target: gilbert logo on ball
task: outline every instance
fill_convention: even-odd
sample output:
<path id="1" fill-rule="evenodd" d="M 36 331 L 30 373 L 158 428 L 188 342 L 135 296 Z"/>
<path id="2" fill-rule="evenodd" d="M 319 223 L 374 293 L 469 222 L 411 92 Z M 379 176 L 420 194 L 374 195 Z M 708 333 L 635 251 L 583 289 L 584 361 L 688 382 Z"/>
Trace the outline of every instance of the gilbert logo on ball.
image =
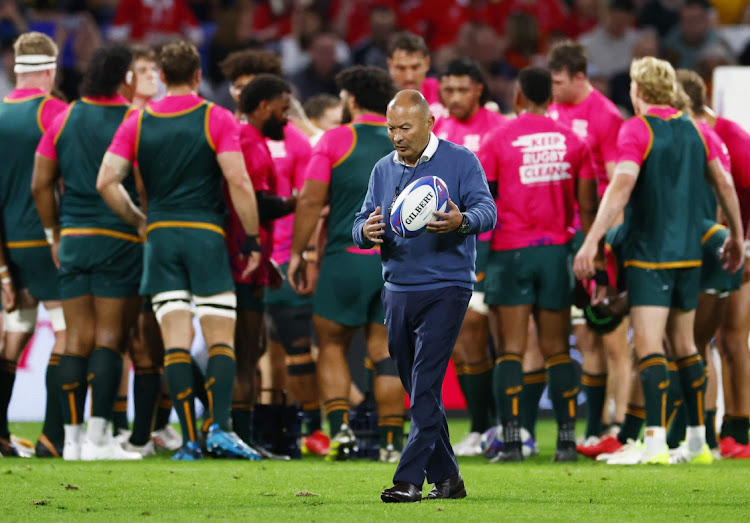
<path id="1" fill-rule="evenodd" d="M 445 212 L 449 196 L 447 187 L 444 181 L 436 176 L 425 176 L 411 183 L 400 193 L 393 206 L 390 221 L 393 231 L 399 236 L 406 238 L 416 237 L 425 231 L 427 223 L 435 220 L 434 211 Z"/>

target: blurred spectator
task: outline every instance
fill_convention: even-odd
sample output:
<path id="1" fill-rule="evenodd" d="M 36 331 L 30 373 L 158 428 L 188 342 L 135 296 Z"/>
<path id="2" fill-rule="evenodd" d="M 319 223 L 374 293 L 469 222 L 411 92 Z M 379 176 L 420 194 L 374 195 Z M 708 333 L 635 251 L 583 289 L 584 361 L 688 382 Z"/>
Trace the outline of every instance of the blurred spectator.
<path id="1" fill-rule="evenodd" d="M 664 37 L 679 23 L 679 10 L 684 0 L 647 0 L 645 4 L 640 8 L 637 20 L 637 25 L 642 28 L 651 27 L 657 30 L 660 37 Z"/>
<path id="2" fill-rule="evenodd" d="M 310 7 L 294 7 L 292 31 L 277 42 L 268 46 L 280 54 L 282 62 L 282 70 L 285 75 L 292 76 L 304 70 L 310 65 L 313 42 L 325 29 L 322 17 L 318 9 Z M 336 63 L 347 65 L 350 61 L 350 52 L 348 46 L 334 33 L 328 32 L 328 40 L 335 39 L 334 50 Z"/>
<path id="3" fill-rule="evenodd" d="M 329 0 L 328 18 L 331 22 L 331 27 L 351 46 L 359 46 L 367 36 L 372 34 L 372 13 L 377 9 L 387 8 L 395 15 L 399 2 L 395 0 Z M 395 20 L 392 23 L 392 28 L 396 26 Z"/>
<path id="4" fill-rule="evenodd" d="M 224 3 L 223 0 L 187 0 L 188 7 L 198 20 L 202 22 L 210 22 L 214 20 L 216 15 L 215 11 L 219 6 L 219 4 Z"/>
<path id="5" fill-rule="evenodd" d="M 609 98 L 622 110 L 624 118 L 633 114 L 632 102 L 630 96 L 630 76 L 629 69 L 616 74 L 610 78 L 609 85 Z M 632 50 L 631 60 L 642 58 L 648 56 L 659 57 L 659 39 L 658 32 L 654 29 L 647 29 L 641 31 L 638 39 L 635 43 Z"/>
<path id="6" fill-rule="evenodd" d="M 476 2 L 471 0 L 407 0 L 399 6 L 400 24 L 412 32 L 423 36 L 429 48 L 437 52 L 443 47 L 453 43 L 456 39 L 460 28 L 467 22 L 474 19 L 483 17 L 471 9 Z"/>
<path id="7" fill-rule="evenodd" d="M 28 30 L 28 26 L 25 19 L 21 13 L 18 5 L 17 0 L 0 0 L 0 41 L 4 42 L 8 38 L 15 38 L 21 33 Z"/>
<path id="8" fill-rule="evenodd" d="M 707 0 L 686 0 L 679 13 L 679 23 L 664 39 L 662 45 L 664 56 L 675 68 L 688 69 L 694 69 L 701 51 L 712 44 L 721 42 L 720 38 L 711 26 L 711 7 Z"/>
<path id="9" fill-rule="evenodd" d="M 299 3 L 295 0 L 269 0 L 265 1 L 249 0 L 239 0 L 239 4 L 249 4 L 251 14 L 250 35 L 251 38 L 260 42 L 265 43 L 280 39 L 292 33 L 292 24 L 293 12 L 295 5 Z"/>
<path id="10" fill-rule="evenodd" d="M 73 15 L 68 15 L 59 19 L 56 30 L 55 39 L 58 46 L 62 51 L 58 71 L 58 86 L 67 100 L 73 100 L 79 97 L 78 86 L 93 55 L 103 44 L 103 39 L 99 28 L 91 12 L 84 11 Z"/>
<path id="11" fill-rule="evenodd" d="M 599 78 L 608 79 L 618 72 L 628 71 L 632 59 L 633 49 L 639 38 L 639 32 L 633 28 L 636 15 L 636 8 L 633 0 L 613 0 L 602 23 L 592 31 L 580 37 L 578 41 L 587 47 L 588 55 L 589 76 Z"/>
<path id="12" fill-rule="evenodd" d="M 604 4 L 601 0 L 573 0 L 572 5 L 572 9 L 566 21 L 565 34 L 572 39 L 576 39 L 581 35 L 592 31 L 600 21 Z"/>
<path id="13" fill-rule="evenodd" d="M 502 58 L 508 44 L 505 43 L 493 26 L 481 21 L 469 21 L 461 27 L 454 45 L 454 56 L 451 58 L 467 57 L 479 63 L 483 69 L 488 70 L 496 62 Z M 519 28 L 515 36 L 523 38 L 524 30 Z M 506 35 L 506 39 L 510 39 L 511 35 Z M 503 32 L 507 31 L 508 27 L 504 27 Z"/>
<path id="14" fill-rule="evenodd" d="M 387 68 L 387 57 L 389 40 L 396 30 L 396 14 L 393 8 L 387 5 L 378 5 L 372 8 L 369 18 L 369 33 L 354 49 L 352 54 L 353 62 L 357 64 L 377 66 L 383 68 Z"/>
<path id="15" fill-rule="evenodd" d="M 303 103 L 315 94 L 326 93 L 334 95 L 338 94 L 338 88 L 334 77 L 343 67 L 337 56 L 337 50 L 340 40 L 335 33 L 325 32 L 315 36 L 310 46 L 309 52 L 310 62 L 304 69 L 290 77 L 290 81 L 294 84 L 299 94 L 299 98 Z"/>
<path id="16" fill-rule="evenodd" d="M 324 131 L 332 129 L 341 125 L 342 121 L 342 105 L 341 101 L 338 97 L 327 94 L 320 94 L 312 97 L 304 104 L 303 109 L 307 116 L 315 126 Z"/>
<path id="17" fill-rule="evenodd" d="M 204 37 L 203 32 L 195 16 L 189 8 L 185 0 L 121 0 L 118 6 L 112 26 L 109 31 L 109 37 L 115 41 L 132 41 L 154 45 L 170 40 L 180 38 L 185 38 L 196 45 L 200 45 Z"/>
<path id="18" fill-rule="evenodd" d="M 507 18 L 506 28 L 507 48 L 505 54 L 505 62 L 512 70 L 513 79 L 520 70 L 530 65 L 544 64 L 544 51 L 541 47 L 541 37 L 539 27 L 535 18 L 527 13 L 514 13 Z"/>
<path id="19" fill-rule="evenodd" d="M 694 69 L 702 78 L 706 86 L 709 99 L 712 97 L 712 82 L 714 68 L 722 66 L 735 65 L 736 61 L 724 43 L 716 42 L 703 48 L 698 57 Z"/>
<path id="20" fill-rule="evenodd" d="M 6 96 L 14 89 L 15 83 L 15 77 L 13 71 L 15 62 L 13 46 L 14 39 L 11 37 L 5 37 L 0 42 L 0 100 Z"/>

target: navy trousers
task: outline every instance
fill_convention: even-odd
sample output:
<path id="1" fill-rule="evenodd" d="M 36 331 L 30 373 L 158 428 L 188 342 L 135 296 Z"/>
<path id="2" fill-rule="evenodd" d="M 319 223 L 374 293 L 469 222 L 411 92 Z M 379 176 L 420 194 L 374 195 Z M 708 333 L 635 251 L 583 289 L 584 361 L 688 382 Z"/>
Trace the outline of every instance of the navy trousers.
<path id="1" fill-rule="evenodd" d="M 410 397 L 411 425 L 409 435 L 393 479 L 394 483 L 409 482 L 421 488 L 426 478 L 429 483 L 437 483 L 458 474 L 458 466 L 449 439 L 448 427 L 442 400 L 442 386 L 448 364 L 466 312 L 472 291 L 462 287 L 452 286 L 433 290 L 397 292 L 384 288 L 382 293 L 390 354 L 396 365 L 402 382 Z"/>

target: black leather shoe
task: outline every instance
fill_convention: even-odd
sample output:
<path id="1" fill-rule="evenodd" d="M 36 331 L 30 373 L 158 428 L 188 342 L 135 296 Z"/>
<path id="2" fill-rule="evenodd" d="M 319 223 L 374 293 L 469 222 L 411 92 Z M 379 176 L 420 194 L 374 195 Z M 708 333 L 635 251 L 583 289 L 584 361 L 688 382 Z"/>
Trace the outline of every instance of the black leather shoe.
<path id="1" fill-rule="evenodd" d="M 406 503 L 421 502 L 422 497 L 421 493 L 421 489 L 410 483 L 406 482 L 398 482 L 393 487 L 383 490 L 381 494 L 381 501 L 388 503 Z"/>
<path id="2" fill-rule="evenodd" d="M 463 479 L 460 473 L 459 473 L 454 476 L 443 481 L 435 484 L 425 499 L 431 500 L 438 499 L 459 499 L 467 497 Z"/>

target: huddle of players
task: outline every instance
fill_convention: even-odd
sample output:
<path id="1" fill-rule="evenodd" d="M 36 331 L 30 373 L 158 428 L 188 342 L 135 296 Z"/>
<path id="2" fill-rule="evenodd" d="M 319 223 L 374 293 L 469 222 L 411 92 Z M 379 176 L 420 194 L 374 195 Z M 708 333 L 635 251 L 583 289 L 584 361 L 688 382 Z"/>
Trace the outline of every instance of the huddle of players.
<path id="1" fill-rule="evenodd" d="M 456 368 L 471 412 L 472 431 L 456 448 L 456 454 L 475 455 L 482 452 L 496 462 L 517 461 L 535 451 L 534 428 L 539 400 L 547 382 L 558 427 L 556 461 L 576 461 L 578 452 L 616 464 L 685 462 L 710 463 L 716 455 L 747 458 L 746 362 L 748 325 L 740 272 L 735 274 L 741 263 L 742 223 L 746 223 L 747 167 L 743 165 L 749 137 L 737 125 L 713 116 L 705 106 L 705 86 L 696 74 L 686 71 L 674 72 L 668 63 L 650 57 L 633 63 L 631 93 L 638 115 L 624 124 L 615 106 L 591 86 L 586 77 L 586 51 L 580 44 L 565 42 L 551 49 L 547 69 L 531 67 L 519 73 L 515 101 L 516 119 L 487 127 L 482 108 L 483 81 L 476 70 L 451 74 L 452 63 L 441 79 L 441 94 L 451 116 L 436 123 L 436 134 L 476 151 L 497 199 L 498 225 L 490 240 L 483 285 L 497 359 L 492 371 L 483 352 Z M 576 446 L 574 429 L 579 381 L 569 355 L 570 312 L 574 294 L 571 256 L 580 249 L 585 233 L 590 233 L 576 261 L 576 275 L 586 283 L 575 290 L 585 323 L 573 327 L 584 359 L 581 383 L 588 399 L 586 439 Z M 727 411 L 719 443 L 716 439 L 714 425 L 717 380 L 706 352 L 715 334 L 722 358 Z M 615 421 L 622 429 L 605 431 L 601 423 L 608 385 L 618 404 Z M 629 303 L 634 333 L 635 361 L 628 343 L 625 315 Z M 487 412 L 491 386 L 499 426 L 489 428 Z M 604 251 L 597 246 L 606 231 L 610 271 L 605 270 Z M 644 443 L 637 442 L 644 420 L 646 427 Z M 728 156 L 718 131 L 730 145 Z M 637 369 L 632 385 L 629 378 L 631 367 Z M 717 218 L 717 202 L 721 206 L 723 218 Z M 482 273 L 478 247 L 477 274 Z M 691 95 L 687 101 L 678 83 Z M 730 229 L 715 222 L 726 220 Z"/>
<path id="2" fill-rule="evenodd" d="M 16 361 L 34 329 L 36 300 L 44 300 L 60 335 L 48 368 L 46 418 L 36 455 L 72 459 L 137 459 L 154 453 L 150 434 L 163 375 L 183 431 L 177 460 L 201 459 L 203 448 L 216 455 L 255 459 L 274 456 L 253 445 L 252 406 L 257 395 L 256 364 L 262 351 L 264 296 L 268 305 L 271 346 L 286 351 L 287 385 L 308 419 L 307 450 L 345 460 L 356 443 L 348 423 L 350 380 L 344 354 L 357 327 L 365 327 L 381 436 L 380 460 L 397 461 L 402 443 L 404 393 L 388 351 L 379 294 L 382 284 L 378 252 L 353 249 L 348 218 L 358 209 L 367 187 L 369 166 L 393 150 L 384 126 L 386 105 L 398 90 L 386 71 L 355 67 L 338 76 L 348 125 L 323 134 L 292 106 L 290 88 L 280 77 L 279 57 L 263 51 L 237 52 L 222 63 L 238 106 L 234 116 L 195 95 L 200 79 L 199 56 L 193 47 L 180 42 L 164 46 L 158 57 L 167 96 L 134 111 L 123 94 L 134 97 L 133 53 L 118 46 L 98 52 L 86 73 L 81 100 L 69 106 L 49 96 L 54 80 L 57 49 L 49 37 L 29 32 L 16 42 L 17 90 L 2 104 L 6 157 L 19 160 L 4 171 L 3 211 L 8 252 L 3 278 L 6 348 L 3 354 L 3 414 L 7 413 Z M 122 354 L 129 346 L 134 367 L 136 417 L 131 435 L 115 440 L 109 427 L 122 370 Z M 210 357 L 204 374 L 191 358 L 191 303 L 200 321 Z M 311 353 L 310 319 L 314 319 L 320 350 L 318 372 Z M 193 406 L 196 396 L 206 406 L 207 418 L 199 431 Z M 83 428 L 83 410 L 88 386 L 92 391 L 92 409 L 87 428 Z M 332 442 L 320 429 L 320 398 L 331 428 Z M 5 420 L 4 454 L 16 454 Z M 325 205 L 330 218 L 321 235 L 318 224 Z M 299 190 L 299 219 L 291 217 Z M 277 264 L 290 276 L 282 282 Z M 313 154 L 308 139 L 319 142 Z M 325 252 L 318 268 L 316 252 Z M 296 126 L 286 121 L 292 113 Z"/>
<path id="3" fill-rule="evenodd" d="M 276 262 L 288 276 L 278 289 L 266 291 L 271 350 L 287 352 L 287 386 L 306 411 L 309 449 L 345 460 L 355 443 L 348 422 L 350 378 L 344 355 L 355 329 L 365 325 L 381 428 L 381 460 L 397 461 L 403 422 L 403 392 L 388 354 L 379 301 L 380 271 L 377 253 L 354 250 L 344 223 L 366 190 L 369 169 L 360 168 L 392 151 L 384 126 L 385 105 L 397 89 L 386 75 L 373 68 L 356 68 L 338 77 L 349 124 L 321 135 L 302 115 L 285 125 L 290 88 L 271 75 L 279 75 L 278 59 L 271 52 L 238 52 L 223 63 L 242 121 L 238 147 L 224 137 L 227 116 L 197 99 L 132 114 L 116 91 L 125 86 L 132 56 L 120 51 L 103 52 L 88 74 L 91 91 L 71 109 L 46 96 L 54 78 L 38 93 L 17 94 L 46 131 L 34 168 L 34 199 L 46 231 L 5 230 L 11 278 L 3 272 L 3 302 L 8 312 L 19 302 L 19 312 L 6 315 L 2 391 L 11 397 L 13 366 L 34 327 L 29 315 L 37 298 L 48 304 L 56 331 L 62 333 L 59 308 L 47 301 L 62 296 L 69 332 L 60 334 L 48 368 L 47 418 L 37 447 L 38 455 L 59 455 L 64 439 L 70 459 L 133 459 L 152 452 L 149 432 L 160 387 L 160 350 L 166 347 L 165 376 L 180 418 L 185 443 L 177 458 L 200 458 L 192 399 L 196 394 L 208 408 L 212 451 L 254 459 L 260 450 L 241 443 L 252 443 L 252 398 L 256 396 L 255 367 L 261 351 L 263 287 L 278 285 Z M 496 416 L 503 429 L 491 428 L 488 455 L 498 462 L 520 460 L 522 433 L 532 451 L 537 405 L 548 378 L 559 430 L 557 461 L 575 460 L 574 425 L 578 383 L 568 352 L 571 234 L 577 212 L 581 230 L 588 231 L 597 205 L 618 160 L 617 138 L 621 119 L 615 107 L 587 83 L 585 49 L 569 42 L 553 49 L 549 59 L 550 72 L 530 67 L 519 76 L 515 110 L 521 116 L 511 122 L 484 107 L 487 88 L 476 65 L 465 59 L 451 62 L 438 82 L 425 78 L 430 58 L 421 38 L 406 34 L 395 41 L 388 66 L 397 85 L 422 90 L 435 112 L 448 112 L 435 126 L 436 135 L 468 147 L 479 156 L 497 198 L 500 228 L 478 242 L 478 286 L 453 356 L 472 420 L 471 434 L 455 448 L 459 456 L 481 453 L 480 438 Z M 256 196 L 262 259 L 249 277 L 245 265 L 255 254 L 252 217 L 232 212 L 226 235 L 236 294 L 237 335 L 232 336 L 229 290 L 215 275 L 171 274 L 152 260 L 171 265 L 176 238 L 147 241 L 146 288 L 139 288 L 142 216 L 135 205 L 138 193 L 149 205 L 149 236 L 176 234 L 188 235 L 203 268 L 224 260 L 207 263 L 202 235 L 221 234 L 216 189 L 196 187 L 210 208 L 198 223 L 195 208 L 175 214 L 169 203 L 152 210 L 169 192 L 147 176 L 166 165 L 193 172 L 198 160 L 213 168 L 209 153 L 197 160 L 188 154 L 180 129 L 198 130 L 219 159 L 241 151 Z M 625 325 L 600 305 L 586 309 L 590 329 L 577 325 L 577 339 L 585 359 L 582 385 L 588 396 L 587 441 L 577 449 L 585 455 L 631 450 L 644 418 L 642 387 L 628 387 L 630 356 Z M 719 337 L 727 402 L 722 454 L 741 457 L 747 454 L 747 396 L 741 389 L 748 367 L 742 291 L 725 296 L 732 288 L 710 288 L 707 294 L 729 309 Z M 136 419 L 124 452 L 107 431 L 124 348 L 139 308 L 138 293 L 159 296 L 153 303 L 163 336 L 156 336 L 154 313 L 142 312 L 134 348 Z M 100 199 L 92 174 L 123 118 L 132 122 L 124 147 L 107 153 L 139 166 L 140 178 L 129 176 L 121 161 L 105 163 L 111 197 L 100 175 Z M 187 350 L 193 332 L 186 321 L 191 293 L 210 346 L 207 376 L 198 371 Z M 600 423 L 610 368 L 620 416 L 623 390 L 630 401 L 620 435 L 605 434 Z M 56 48 L 25 50 L 22 37 L 17 48 L 19 79 L 52 70 L 53 62 L 24 64 L 23 59 L 56 55 Z M 162 126 L 153 143 L 172 135 L 169 156 L 144 157 L 140 141 L 144 130 Z M 667 403 L 676 415 L 663 417 L 674 427 L 686 416 L 675 371 Z M 697 318 L 711 317 L 696 345 L 704 352 L 719 323 L 714 301 Z M 180 81 L 167 79 L 168 97 L 193 92 L 192 71 L 181 71 Z M 35 289 L 59 262 L 63 292 L 57 294 Z M 92 388 L 92 415 L 85 438 L 80 424 L 87 382 Z M 61 389 L 66 438 L 60 435 L 56 388 L 58 361 L 64 371 Z M 60 171 L 66 191 L 57 227 L 54 187 Z M 742 149 L 738 127 L 716 118 L 716 127 L 734 135 L 726 141 Z M 315 323 L 320 351 L 316 368 L 310 351 L 310 317 Z M 77 119 L 101 118 L 109 112 L 108 127 L 73 125 Z M 319 398 L 323 403 L 333 441 L 320 432 Z M 708 442 L 712 444 L 712 394 L 705 403 Z M 730 168 L 739 188 L 743 167 L 741 150 Z M 691 352 L 679 365 L 699 374 L 699 362 Z M 700 109 L 706 100 L 692 100 L 696 118 L 714 118 Z M 318 225 L 325 204 L 331 207 L 327 230 Z M 14 289 L 27 287 L 30 295 L 26 301 L 15 300 Z M 181 279 L 181 288 L 175 290 L 153 282 Z M 707 230 L 714 252 L 721 228 Z M 182 62 L 192 51 L 185 47 L 171 49 Z M 46 268 L 29 276 L 16 274 L 27 266 Z M 35 254 L 37 262 L 28 266 L 17 254 Z M 486 347 L 492 329 L 497 362 Z M 119 264 L 101 269 L 120 248 Z M 17 138 L 9 157 L 22 158 Z M 296 219 L 291 215 L 296 191 L 300 191 Z M 310 157 L 309 136 L 321 142 Z M 602 271 L 595 276 L 599 289 L 605 288 Z M 0 439 L 11 453 L 8 430 Z M 7 213 L 5 223 L 24 223 Z M 40 134 L 27 138 L 35 150 Z M 48 238 L 57 259 L 49 260 Z M 259 74 L 254 90 L 243 90 Z M 697 421 L 688 415 L 693 433 Z M 233 201 L 230 189 L 222 200 Z"/>

